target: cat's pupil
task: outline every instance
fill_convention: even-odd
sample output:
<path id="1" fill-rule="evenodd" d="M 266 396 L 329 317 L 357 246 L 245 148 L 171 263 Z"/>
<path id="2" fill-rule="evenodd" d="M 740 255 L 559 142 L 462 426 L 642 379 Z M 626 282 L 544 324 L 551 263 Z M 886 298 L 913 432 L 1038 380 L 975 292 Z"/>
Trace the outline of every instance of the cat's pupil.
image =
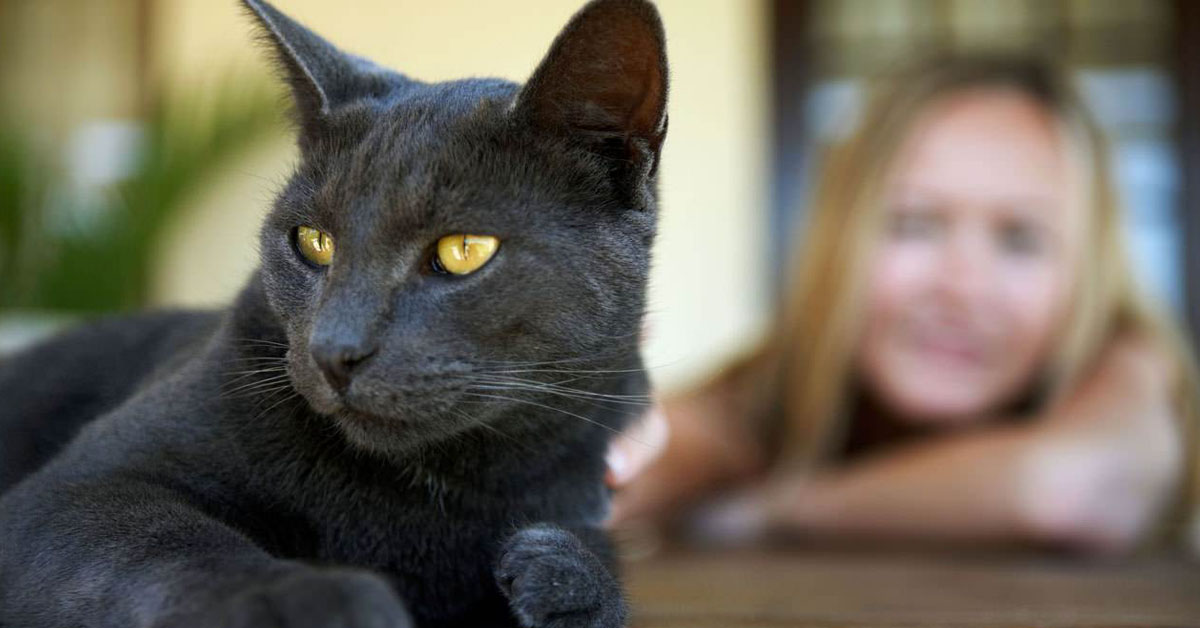
<path id="1" fill-rule="evenodd" d="M 430 264 L 432 269 L 435 273 L 442 274 L 449 274 L 449 272 L 443 265 L 441 261 L 440 256 L 435 253 L 434 255 L 431 255 L 431 260 Z"/>

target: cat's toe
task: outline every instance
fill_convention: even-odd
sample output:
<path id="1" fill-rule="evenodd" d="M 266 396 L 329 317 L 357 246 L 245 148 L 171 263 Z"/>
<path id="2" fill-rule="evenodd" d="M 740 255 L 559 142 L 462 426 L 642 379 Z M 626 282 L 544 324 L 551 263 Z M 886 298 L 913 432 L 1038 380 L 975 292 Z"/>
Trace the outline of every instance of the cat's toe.
<path id="1" fill-rule="evenodd" d="M 563 529 L 547 525 L 538 525 L 518 531 L 504 546 L 496 570 L 497 583 L 508 598 L 513 612 L 520 623 L 527 628 L 619 628 L 624 625 L 625 606 L 618 583 L 600 562 L 575 535 Z"/>

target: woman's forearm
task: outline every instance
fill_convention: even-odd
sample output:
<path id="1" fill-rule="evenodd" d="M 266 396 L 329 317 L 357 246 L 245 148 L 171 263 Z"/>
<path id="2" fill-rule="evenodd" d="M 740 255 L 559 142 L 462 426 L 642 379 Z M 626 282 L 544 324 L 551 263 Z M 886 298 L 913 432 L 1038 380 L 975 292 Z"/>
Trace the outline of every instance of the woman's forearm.
<path id="1" fill-rule="evenodd" d="M 848 468 L 809 477 L 777 478 L 768 490 L 770 519 L 787 527 L 815 535 L 851 535 L 894 538 L 922 538 L 1003 539 L 1020 535 L 1025 519 L 1022 497 L 1028 437 L 1023 429 L 1013 428 L 956 436 L 866 460 Z"/>
<path id="2" fill-rule="evenodd" d="M 1000 426 L 944 437 L 866 460 L 854 466 L 809 478 L 777 479 L 768 490 L 771 518 L 791 528 L 817 534 L 854 534 L 889 537 L 1028 540 L 1118 550 L 1134 544 L 1154 519 L 1180 470 L 1181 453 L 1162 377 L 1123 349 L 1110 353 L 1095 374 L 1071 397 L 1031 423 L 1018 426 Z"/>

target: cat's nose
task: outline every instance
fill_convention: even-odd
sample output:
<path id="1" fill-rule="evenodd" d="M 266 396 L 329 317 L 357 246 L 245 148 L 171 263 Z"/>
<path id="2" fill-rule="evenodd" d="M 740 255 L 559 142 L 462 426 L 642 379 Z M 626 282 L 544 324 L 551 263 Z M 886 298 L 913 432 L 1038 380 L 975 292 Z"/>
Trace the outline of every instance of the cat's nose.
<path id="1" fill-rule="evenodd" d="M 328 383 L 339 392 L 344 390 L 349 386 L 354 370 L 375 353 L 375 348 L 371 346 L 350 344 L 333 341 L 313 343 L 310 347 L 311 355 L 323 374 Z"/>

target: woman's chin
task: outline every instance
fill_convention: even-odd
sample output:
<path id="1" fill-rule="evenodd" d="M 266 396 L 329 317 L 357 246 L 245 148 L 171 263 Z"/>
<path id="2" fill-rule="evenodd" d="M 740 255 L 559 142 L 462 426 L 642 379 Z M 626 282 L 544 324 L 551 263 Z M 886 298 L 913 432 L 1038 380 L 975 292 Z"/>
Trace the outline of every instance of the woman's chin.
<path id="1" fill-rule="evenodd" d="M 967 392 L 948 390 L 924 390 L 898 394 L 887 403 L 896 417 L 907 423 L 927 427 L 961 427 L 986 421 L 994 405 L 985 395 L 946 395 L 947 392 Z"/>

